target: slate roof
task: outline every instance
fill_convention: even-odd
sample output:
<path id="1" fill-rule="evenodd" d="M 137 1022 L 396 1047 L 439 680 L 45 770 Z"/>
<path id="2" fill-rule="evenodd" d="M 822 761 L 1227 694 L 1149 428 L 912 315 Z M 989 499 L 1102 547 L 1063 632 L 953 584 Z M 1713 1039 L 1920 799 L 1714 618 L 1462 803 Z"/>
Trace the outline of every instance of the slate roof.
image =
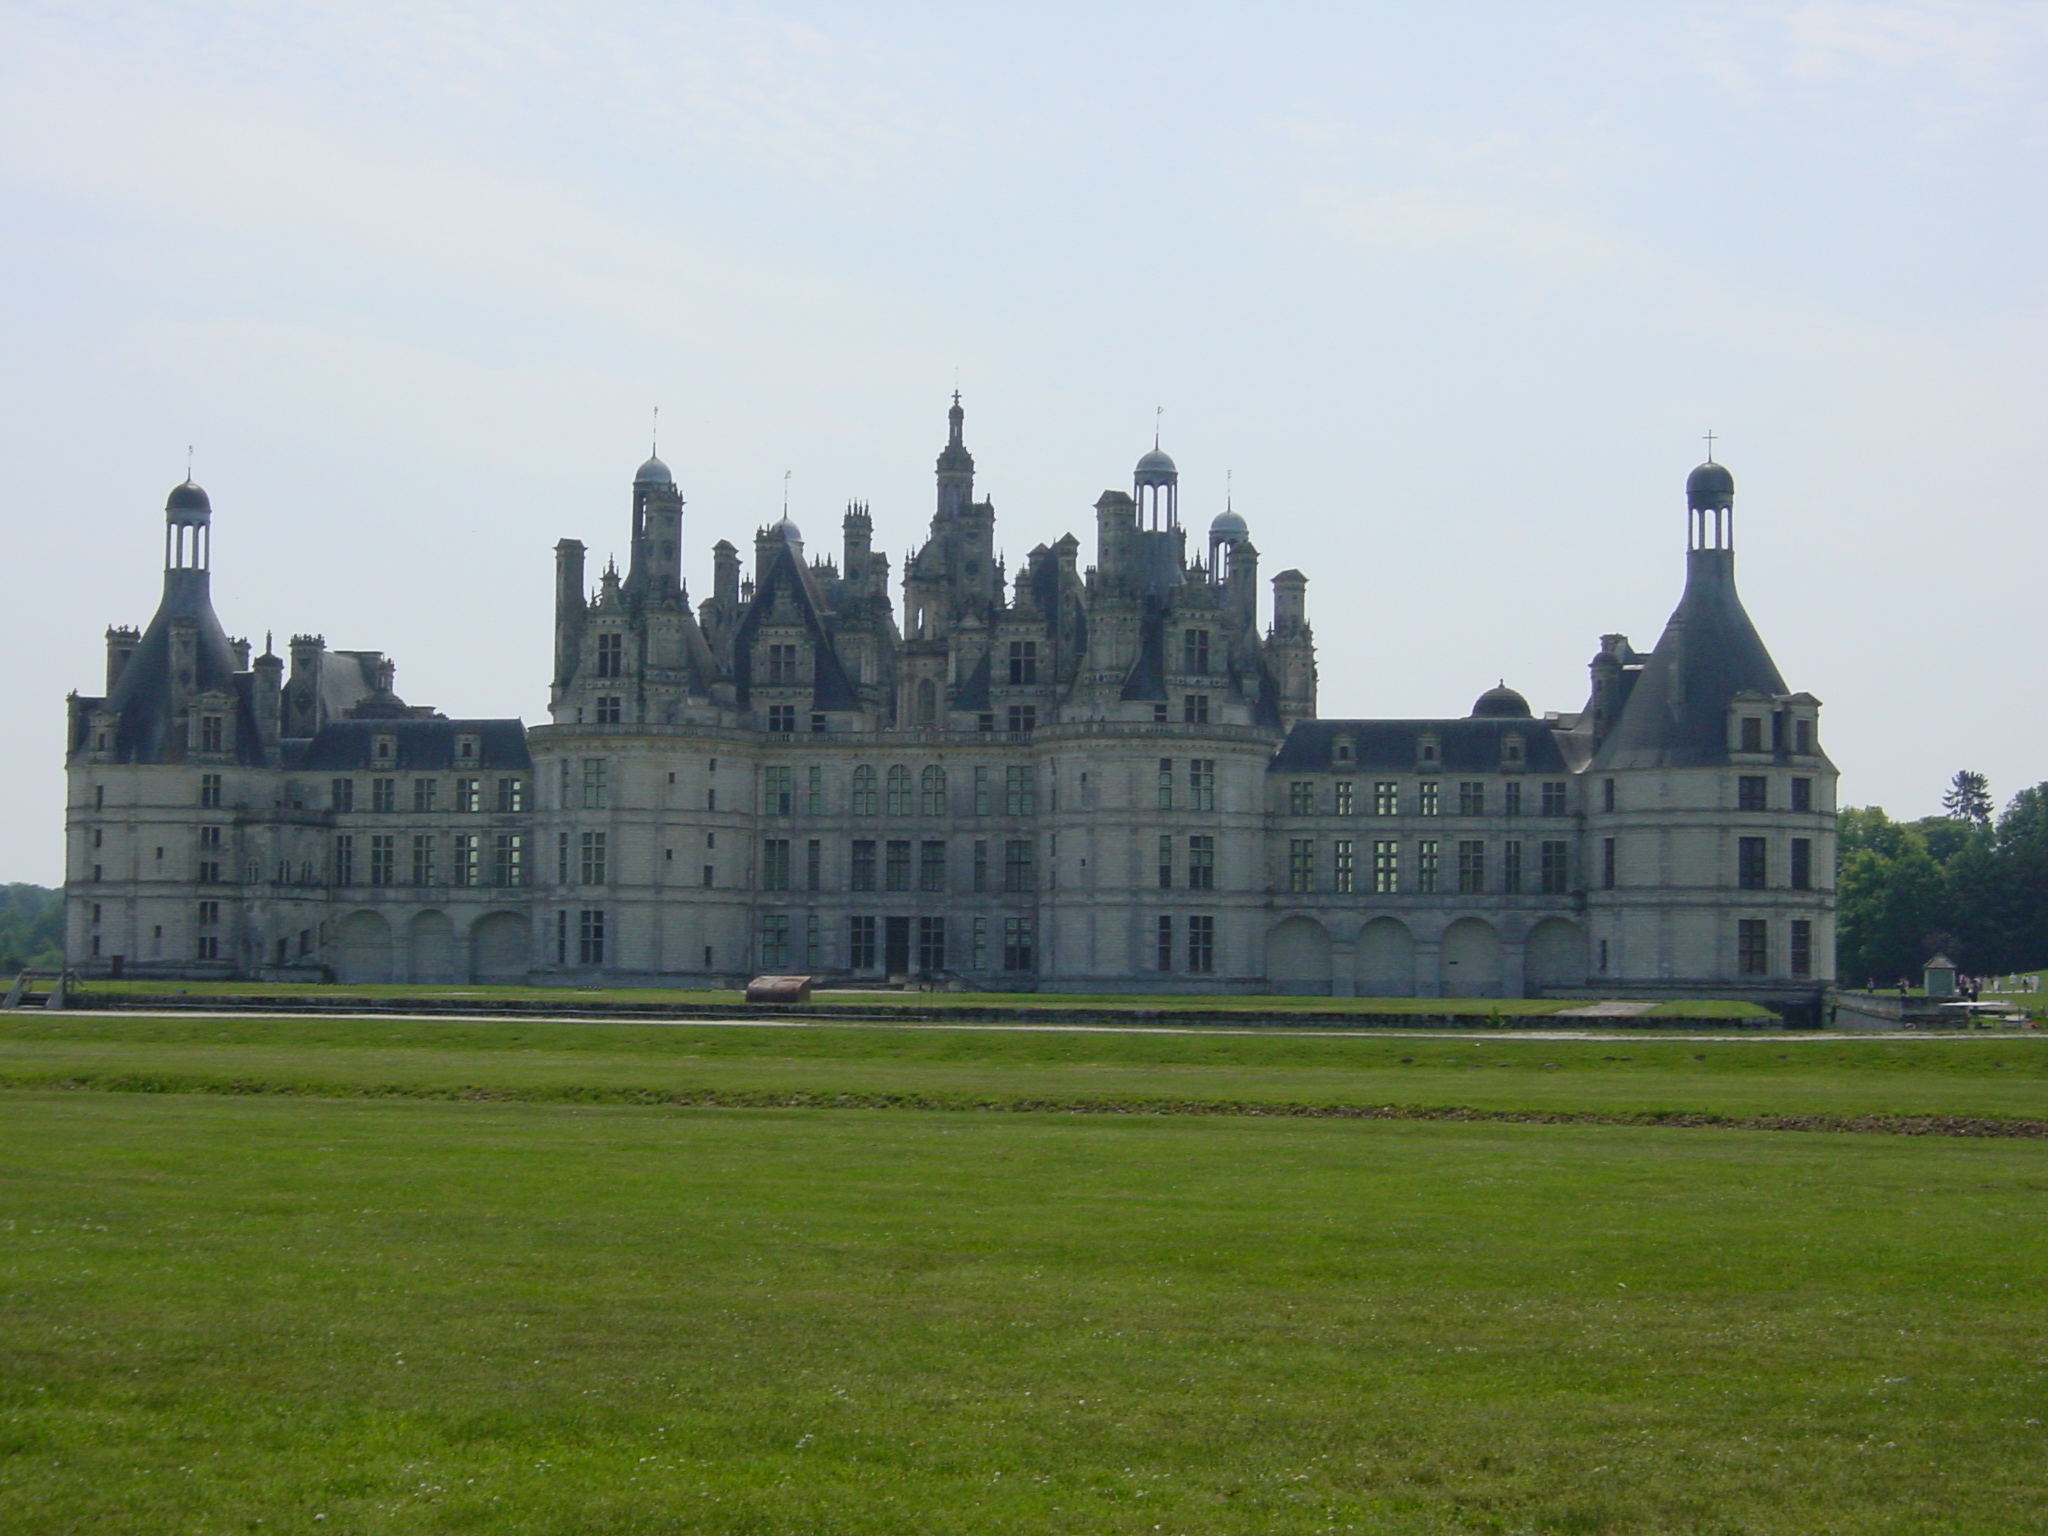
<path id="1" fill-rule="evenodd" d="M 1299 722 L 1293 727 L 1268 766 L 1269 772 L 1416 772 L 1420 767 L 1418 745 L 1425 733 L 1436 737 L 1440 754 L 1430 770 L 1444 774 L 1502 772 L 1502 740 L 1511 733 L 1523 738 L 1522 771 L 1538 774 L 1568 771 L 1551 728 L 1540 722 L 1512 719 L 1358 720 L 1320 719 Z M 1342 763 L 1336 757 L 1337 741 L 1348 735 L 1355 755 Z"/>
<path id="2" fill-rule="evenodd" d="M 257 745 L 253 708 L 244 677 L 238 680 L 235 654 L 210 603 L 208 572 L 176 568 L 165 572 L 164 597 L 103 706 L 121 715 L 113 747 L 114 761 L 125 763 L 165 762 L 171 746 L 171 630 L 175 621 L 190 620 L 196 629 L 195 674 L 188 682 L 190 693 L 217 692 L 233 696 L 238 716 L 235 737 L 241 760 L 255 762 Z"/>
<path id="3" fill-rule="evenodd" d="M 517 719 L 461 720 L 411 718 L 339 721 L 323 726 L 313 737 L 287 743 L 287 766 L 297 771 L 332 771 L 386 769 L 397 771 L 427 771 L 475 768 L 481 771 L 531 770 L 532 763 L 523 722 Z M 455 742 L 461 734 L 478 737 L 477 758 L 457 761 Z M 374 760 L 374 737 L 386 735 L 395 739 L 395 757 Z"/>
<path id="4" fill-rule="evenodd" d="M 1620 716 L 1593 758 L 1593 770 L 1710 766 L 1728 762 L 1726 719 L 1729 702 L 1740 692 L 1785 696 L 1787 687 L 1736 593 L 1732 550 L 1700 549 L 1689 552 L 1687 586 L 1663 633 L 1635 681 Z"/>

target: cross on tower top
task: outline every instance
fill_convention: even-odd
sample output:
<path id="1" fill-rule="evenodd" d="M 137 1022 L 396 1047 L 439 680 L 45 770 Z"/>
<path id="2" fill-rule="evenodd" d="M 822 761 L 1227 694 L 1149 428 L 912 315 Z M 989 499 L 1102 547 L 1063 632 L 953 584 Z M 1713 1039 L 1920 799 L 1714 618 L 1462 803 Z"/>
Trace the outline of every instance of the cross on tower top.
<path id="1" fill-rule="evenodd" d="M 1707 446 L 1707 461 L 1710 463 L 1714 462 L 1713 447 L 1717 435 L 1711 429 L 1703 435 Z"/>

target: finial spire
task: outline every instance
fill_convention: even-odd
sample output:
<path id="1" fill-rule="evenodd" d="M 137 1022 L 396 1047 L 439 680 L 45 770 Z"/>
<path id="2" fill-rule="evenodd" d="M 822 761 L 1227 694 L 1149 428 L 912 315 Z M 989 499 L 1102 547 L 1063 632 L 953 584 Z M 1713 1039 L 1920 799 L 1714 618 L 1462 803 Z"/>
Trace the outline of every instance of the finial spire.
<path id="1" fill-rule="evenodd" d="M 1713 448 L 1717 435 L 1711 429 L 1703 435 L 1707 446 L 1707 463 L 1715 462 Z"/>
<path id="2" fill-rule="evenodd" d="M 789 490 L 792 471 L 786 470 L 784 475 L 783 500 L 783 516 L 786 521 L 789 513 Z"/>
<path id="3" fill-rule="evenodd" d="M 188 444 L 188 458 L 186 484 L 192 483 L 193 469 L 193 460 L 194 450 L 193 445 Z"/>
<path id="4" fill-rule="evenodd" d="M 1163 405 L 1155 407 L 1155 436 L 1154 451 L 1160 450 L 1161 425 L 1161 418 L 1163 418 Z"/>
<path id="5" fill-rule="evenodd" d="M 1226 472 L 1226 511 L 1234 510 L 1233 501 L 1234 497 L 1233 480 L 1234 472 L 1227 467 Z"/>
<path id="6" fill-rule="evenodd" d="M 657 404 L 653 409 L 653 420 L 650 443 L 650 457 L 658 457 L 658 440 L 659 408 Z"/>

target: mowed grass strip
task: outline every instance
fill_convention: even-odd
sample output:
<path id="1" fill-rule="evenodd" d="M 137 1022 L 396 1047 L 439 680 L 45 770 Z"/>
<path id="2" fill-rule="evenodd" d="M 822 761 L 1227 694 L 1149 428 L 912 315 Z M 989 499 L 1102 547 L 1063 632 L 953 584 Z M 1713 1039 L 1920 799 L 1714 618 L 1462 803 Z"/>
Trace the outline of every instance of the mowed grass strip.
<path id="1" fill-rule="evenodd" d="M 1419 1124 L 719 1111 L 12 1093 L 0 1128 L 0 1529 L 11 1531 L 991 1532 L 2004 1533 L 2048 1527 L 2042 1418 L 2048 1185 L 2037 1149 L 2016 1143 Z"/>
<path id="2" fill-rule="evenodd" d="M 0 1019 L 0 1081 L 27 1086 L 72 1082 L 311 1092 L 472 1092 L 483 1096 L 699 1098 L 737 1104 L 751 1095 L 970 1103 L 1450 1109 L 1600 1117 L 1802 1117 L 1839 1125 L 1866 1118 L 2048 1121 L 2048 1042 L 2038 1037 L 1932 1038 L 1545 1039 L 1305 1033 L 549 1023 L 524 1021 L 338 1020 L 38 1015 Z"/>

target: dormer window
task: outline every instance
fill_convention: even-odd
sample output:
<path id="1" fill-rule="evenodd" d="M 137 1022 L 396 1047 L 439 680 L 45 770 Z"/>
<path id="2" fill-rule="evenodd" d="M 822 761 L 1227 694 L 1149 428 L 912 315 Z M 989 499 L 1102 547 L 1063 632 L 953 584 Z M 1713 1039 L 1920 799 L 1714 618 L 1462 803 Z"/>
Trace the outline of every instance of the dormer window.
<path id="1" fill-rule="evenodd" d="M 379 734 L 373 738 L 373 760 L 380 765 L 389 765 L 395 758 L 395 736 Z"/>
<path id="2" fill-rule="evenodd" d="M 1355 763 L 1355 745 L 1353 739 L 1347 735 L 1336 739 L 1334 756 L 1338 764 L 1348 767 Z"/>
<path id="3" fill-rule="evenodd" d="M 1763 722 L 1760 716 L 1744 716 L 1740 718 L 1739 729 L 1740 750 L 1749 753 L 1759 753 L 1765 750 L 1763 742 Z"/>
<path id="4" fill-rule="evenodd" d="M 207 753 L 218 753 L 224 750 L 224 725 L 222 717 L 217 714 L 204 714 L 200 720 L 200 730 L 199 751 Z"/>
<path id="5" fill-rule="evenodd" d="M 1418 739 L 1418 760 L 1425 765 L 1433 765 L 1439 760 L 1439 740 L 1434 734 L 1427 734 Z"/>
<path id="6" fill-rule="evenodd" d="M 1524 747 L 1523 738 L 1517 733 L 1508 733 L 1502 739 L 1502 762 L 1512 765 L 1521 765 L 1524 761 Z"/>
<path id="7" fill-rule="evenodd" d="M 457 737 L 456 746 L 456 756 L 459 763 L 466 765 L 475 763 L 479 754 L 479 741 L 475 735 L 462 735 Z"/>
<path id="8" fill-rule="evenodd" d="M 1814 750 L 1814 723 L 1811 719 L 1803 717 L 1795 717 L 1793 730 L 1794 738 L 1793 751 L 1799 755 L 1811 755 Z"/>

